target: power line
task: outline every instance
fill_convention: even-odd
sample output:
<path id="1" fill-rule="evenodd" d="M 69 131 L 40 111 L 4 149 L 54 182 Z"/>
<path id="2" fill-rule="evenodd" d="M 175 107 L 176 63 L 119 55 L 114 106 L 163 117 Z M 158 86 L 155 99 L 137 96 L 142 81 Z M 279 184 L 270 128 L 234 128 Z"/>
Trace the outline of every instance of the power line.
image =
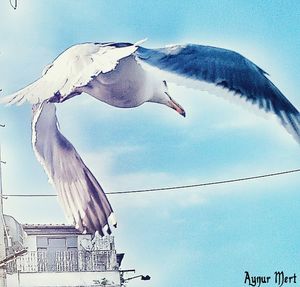
<path id="1" fill-rule="evenodd" d="M 247 181 L 255 180 L 270 177 L 280 176 L 295 173 L 300 172 L 300 168 L 296 169 L 264 174 L 260 175 L 245 177 L 230 179 L 218 181 L 214 181 L 202 183 L 186 185 L 172 186 L 156 188 L 144 189 L 139 189 L 122 191 L 118 191 L 106 192 L 107 195 L 112 195 L 129 194 L 138 193 L 155 192 L 172 190 L 185 189 L 200 187 L 204 187 L 209 186 L 226 184 Z M 56 197 L 56 194 L 3 194 L 3 197 Z"/>
<path id="2" fill-rule="evenodd" d="M 248 181 L 258 179 L 277 176 L 294 173 L 299 172 L 300 172 L 300 169 L 293 169 L 295 170 L 290 170 L 273 173 L 266 174 L 247 177 L 238 178 L 225 180 L 218 181 L 214 181 L 203 183 L 193 184 L 189 185 L 185 185 L 166 187 L 157 188 L 149 189 L 145 189 L 133 190 L 123 191 L 109 192 L 105 194 L 118 194 L 137 193 L 150 192 L 163 191 L 172 190 L 183 189 L 201 187 L 216 185 L 226 184 L 244 181 Z"/>

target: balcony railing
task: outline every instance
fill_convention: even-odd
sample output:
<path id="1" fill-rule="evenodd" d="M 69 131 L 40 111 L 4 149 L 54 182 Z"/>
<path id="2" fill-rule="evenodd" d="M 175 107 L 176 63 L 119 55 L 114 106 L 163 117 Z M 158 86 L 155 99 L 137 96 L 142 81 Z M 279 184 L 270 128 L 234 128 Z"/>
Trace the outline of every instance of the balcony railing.
<path id="1" fill-rule="evenodd" d="M 27 252 L 26 255 L 19 257 L 7 265 L 7 273 L 26 272 L 32 273 L 37 272 L 82 272 L 105 271 L 112 271 L 118 269 L 115 250 L 101 250 L 99 251 L 69 251 L 47 252 Z"/>

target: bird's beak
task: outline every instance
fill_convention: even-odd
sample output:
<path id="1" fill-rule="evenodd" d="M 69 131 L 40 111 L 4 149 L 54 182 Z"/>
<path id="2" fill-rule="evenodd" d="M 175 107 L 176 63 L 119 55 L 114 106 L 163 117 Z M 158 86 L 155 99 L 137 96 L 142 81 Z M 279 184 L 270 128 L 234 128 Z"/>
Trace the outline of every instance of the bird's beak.
<path id="1" fill-rule="evenodd" d="M 168 104 L 169 107 L 173 109 L 177 112 L 184 117 L 186 116 L 186 113 L 184 109 L 174 100 L 166 93 L 169 97 Z"/>

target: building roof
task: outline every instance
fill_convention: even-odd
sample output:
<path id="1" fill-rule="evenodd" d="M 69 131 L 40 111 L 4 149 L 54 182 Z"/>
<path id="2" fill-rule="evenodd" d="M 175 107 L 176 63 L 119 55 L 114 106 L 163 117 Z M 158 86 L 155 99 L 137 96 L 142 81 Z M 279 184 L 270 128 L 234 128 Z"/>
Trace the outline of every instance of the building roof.
<path id="1" fill-rule="evenodd" d="M 61 234 L 83 234 L 77 230 L 74 225 L 58 224 L 22 224 L 22 226 L 25 232 L 29 235 L 44 235 L 53 234 L 55 233 L 56 235 Z"/>

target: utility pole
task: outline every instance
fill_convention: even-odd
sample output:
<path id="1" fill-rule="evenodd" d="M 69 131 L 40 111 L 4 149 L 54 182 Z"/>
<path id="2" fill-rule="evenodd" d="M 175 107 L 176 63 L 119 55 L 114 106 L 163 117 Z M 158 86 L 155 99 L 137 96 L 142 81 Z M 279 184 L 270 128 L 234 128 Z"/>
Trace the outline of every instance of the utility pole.
<path id="1" fill-rule="evenodd" d="M 1 145 L 0 148 L 0 261 L 4 259 L 6 256 L 6 248 L 4 238 L 4 225 L 3 206 L 2 186 L 2 164 L 3 162 L 1 158 Z M 6 287 L 6 271 L 5 267 L 0 267 L 0 287 Z"/>

